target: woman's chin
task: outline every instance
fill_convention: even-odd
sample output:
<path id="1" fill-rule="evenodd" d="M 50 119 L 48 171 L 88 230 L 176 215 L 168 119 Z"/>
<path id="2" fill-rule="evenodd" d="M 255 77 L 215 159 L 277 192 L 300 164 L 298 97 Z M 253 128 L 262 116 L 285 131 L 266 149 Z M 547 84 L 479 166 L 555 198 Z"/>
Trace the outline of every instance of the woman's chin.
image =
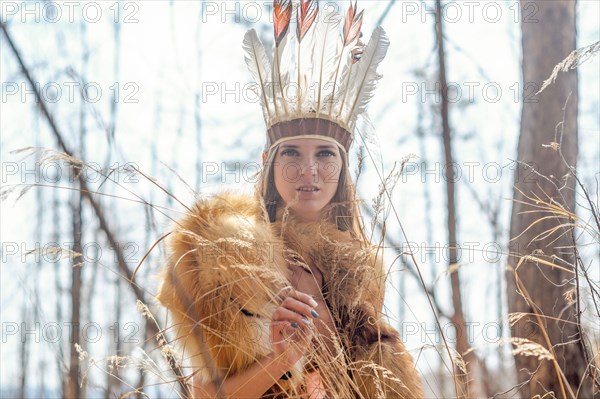
<path id="1" fill-rule="evenodd" d="M 316 221 L 321 218 L 321 210 L 325 207 L 320 204 L 299 203 L 292 207 L 294 214 L 299 217 L 306 220 Z"/>

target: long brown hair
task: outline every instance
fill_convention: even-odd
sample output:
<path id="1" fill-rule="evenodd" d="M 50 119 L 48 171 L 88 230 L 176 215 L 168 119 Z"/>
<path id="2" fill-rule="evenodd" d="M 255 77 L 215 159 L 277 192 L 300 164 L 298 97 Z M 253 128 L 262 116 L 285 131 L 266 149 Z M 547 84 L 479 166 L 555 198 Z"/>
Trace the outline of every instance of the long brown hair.
<path id="1" fill-rule="evenodd" d="M 368 243 L 361 221 L 362 220 L 355 187 L 350 174 L 348 164 L 348 157 L 346 151 L 340 150 L 340 154 L 342 158 L 342 169 L 340 172 L 337 189 L 329 204 L 323 210 L 326 219 L 335 225 L 341 231 L 349 231 L 354 237 Z M 257 189 L 257 193 L 261 198 L 267 211 L 270 223 L 274 223 L 277 219 L 277 210 L 286 205 L 276 189 L 274 178 L 274 160 L 279 149 L 279 143 L 268 152 L 262 168 L 259 174 Z"/>

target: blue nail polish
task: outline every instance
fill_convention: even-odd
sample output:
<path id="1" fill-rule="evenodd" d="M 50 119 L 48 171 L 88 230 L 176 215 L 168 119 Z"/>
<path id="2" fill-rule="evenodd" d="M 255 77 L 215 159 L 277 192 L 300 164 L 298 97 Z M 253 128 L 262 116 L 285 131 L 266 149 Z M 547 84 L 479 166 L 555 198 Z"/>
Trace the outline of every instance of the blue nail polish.
<path id="1" fill-rule="evenodd" d="M 297 329 L 298 327 L 299 329 L 299 325 L 295 322 L 293 321 L 290 323 L 292 327 Z"/>
<path id="2" fill-rule="evenodd" d="M 311 309 L 311 315 L 315 318 L 319 317 L 319 315 L 316 311 Z"/>

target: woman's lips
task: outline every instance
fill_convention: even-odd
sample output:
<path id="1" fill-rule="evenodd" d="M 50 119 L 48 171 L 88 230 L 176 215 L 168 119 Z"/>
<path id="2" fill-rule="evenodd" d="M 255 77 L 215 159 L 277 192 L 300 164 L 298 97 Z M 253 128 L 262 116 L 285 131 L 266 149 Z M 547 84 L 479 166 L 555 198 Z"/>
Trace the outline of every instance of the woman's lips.
<path id="1" fill-rule="evenodd" d="M 313 186 L 305 186 L 297 188 L 297 191 L 302 192 L 315 192 L 321 190 L 317 187 Z"/>
<path id="2" fill-rule="evenodd" d="M 302 199 L 311 198 L 315 197 L 319 193 L 320 189 L 314 186 L 304 186 L 296 189 L 297 193 L 298 193 L 298 197 Z"/>

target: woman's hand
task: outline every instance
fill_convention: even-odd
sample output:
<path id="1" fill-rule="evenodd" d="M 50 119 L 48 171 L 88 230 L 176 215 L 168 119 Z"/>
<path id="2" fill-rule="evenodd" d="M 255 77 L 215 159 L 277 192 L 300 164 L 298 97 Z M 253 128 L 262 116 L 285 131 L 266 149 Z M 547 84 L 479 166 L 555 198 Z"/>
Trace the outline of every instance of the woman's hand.
<path id="1" fill-rule="evenodd" d="M 318 371 L 308 373 L 305 377 L 305 382 L 308 395 L 309 399 L 328 399 L 324 384 Z"/>
<path id="2" fill-rule="evenodd" d="M 273 312 L 270 330 L 272 349 L 275 357 L 283 361 L 286 366 L 290 368 L 303 356 L 307 353 L 310 347 L 310 342 L 315 332 L 313 320 L 319 316 L 315 309 L 317 302 L 308 294 L 298 291 L 292 291 L 283 301 L 279 307 Z"/>

